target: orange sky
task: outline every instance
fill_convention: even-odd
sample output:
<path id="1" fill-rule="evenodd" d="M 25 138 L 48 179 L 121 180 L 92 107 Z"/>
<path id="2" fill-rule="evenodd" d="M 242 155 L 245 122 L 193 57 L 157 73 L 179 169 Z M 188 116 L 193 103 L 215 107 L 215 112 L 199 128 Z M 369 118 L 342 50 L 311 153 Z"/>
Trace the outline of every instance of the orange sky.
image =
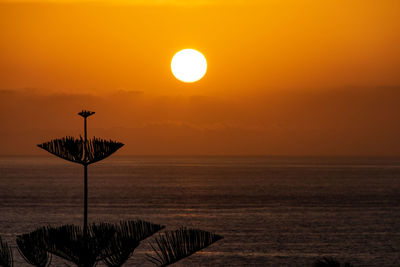
<path id="1" fill-rule="evenodd" d="M 89 133 L 126 142 L 122 154 L 218 154 L 309 155 L 400 155 L 400 15 L 400 2 L 396 0 L 324 1 L 299 0 L 231 1 L 226 0 L 102 1 L 0 1 L 0 118 L 1 154 L 41 154 L 34 144 L 68 134 L 78 135 L 81 130 L 81 119 L 75 114 L 83 108 L 93 109 L 98 113 L 89 120 Z M 194 48 L 204 53 L 208 61 L 208 73 L 199 83 L 185 84 L 178 81 L 171 74 L 170 61 L 175 52 L 185 48 Z"/>

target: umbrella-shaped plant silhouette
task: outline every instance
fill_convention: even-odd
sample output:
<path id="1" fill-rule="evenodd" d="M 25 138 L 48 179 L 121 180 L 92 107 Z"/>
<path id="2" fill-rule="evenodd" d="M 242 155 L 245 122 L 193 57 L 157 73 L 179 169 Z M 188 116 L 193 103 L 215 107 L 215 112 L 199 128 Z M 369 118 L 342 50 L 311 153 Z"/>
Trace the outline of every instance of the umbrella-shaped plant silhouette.
<path id="1" fill-rule="evenodd" d="M 83 232 L 86 236 L 88 223 L 88 165 L 107 158 L 124 145 L 122 143 L 110 140 L 105 140 L 93 137 L 90 141 L 87 138 L 87 118 L 90 116 L 95 114 L 95 112 L 84 110 L 77 114 L 84 118 L 84 139 L 81 138 L 77 139 L 73 137 L 65 137 L 60 139 L 56 139 L 37 145 L 41 148 L 63 159 L 83 165 L 84 169 L 84 215 Z"/>
<path id="2" fill-rule="evenodd" d="M 141 241 L 149 237 L 164 228 L 164 226 L 140 220 L 130 221 L 122 221 L 118 224 L 105 223 L 93 224 L 88 224 L 88 165 L 95 163 L 108 157 L 124 145 L 119 142 L 97 138 L 87 139 L 87 118 L 96 113 L 84 110 L 78 114 L 84 118 L 84 138 L 65 137 L 40 144 L 38 146 L 56 156 L 68 161 L 83 165 L 84 173 L 84 218 L 83 227 L 72 225 L 64 225 L 56 227 L 46 226 L 39 228 L 31 233 L 19 235 L 17 241 L 19 252 L 29 264 L 39 267 L 45 267 L 50 265 L 52 255 L 58 256 L 80 267 L 94 267 L 101 261 L 109 267 L 118 267 L 123 265 L 132 254 Z M 154 239 L 150 245 L 153 249 L 153 255 L 148 254 L 148 260 L 159 266 L 167 266 L 187 257 L 221 239 L 222 237 L 213 233 L 201 230 L 181 228 L 175 231 L 168 231 Z M 5 259 L 12 259 L 11 251 L 3 248 Z"/>
<path id="3" fill-rule="evenodd" d="M 159 267 L 167 266 L 187 257 L 204 248 L 221 239 L 223 237 L 213 233 L 196 229 L 187 229 L 183 227 L 174 231 L 168 231 L 158 236 L 155 240 L 154 244 L 150 244 L 155 254 L 156 255 L 147 254 L 149 262 L 150 261 Z"/>

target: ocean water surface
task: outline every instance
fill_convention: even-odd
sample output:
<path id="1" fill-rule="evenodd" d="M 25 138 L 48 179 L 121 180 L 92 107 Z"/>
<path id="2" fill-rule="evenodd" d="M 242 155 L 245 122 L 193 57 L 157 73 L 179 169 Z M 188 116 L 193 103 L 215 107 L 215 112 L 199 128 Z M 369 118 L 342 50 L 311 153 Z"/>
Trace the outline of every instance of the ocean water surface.
<path id="1" fill-rule="evenodd" d="M 317 257 L 328 256 L 352 262 L 356 266 L 400 266 L 400 158 L 268 157 L 142 157 L 114 156 L 89 167 L 89 222 L 115 221 L 138 218 L 165 225 L 170 230 L 185 226 L 211 231 L 224 236 L 223 240 L 180 262 L 174 266 L 311 266 Z M 14 248 L 15 266 L 27 266 L 16 249 L 15 237 L 44 225 L 83 224 L 83 167 L 54 157 L 0 157 L 0 233 Z M 126 266 L 154 266 L 146 260 L 146 253 L 152 253 L 145 240 L 136 250 Z M 56 266 L 60 266 L 59 259 L 53 258 Z"/>

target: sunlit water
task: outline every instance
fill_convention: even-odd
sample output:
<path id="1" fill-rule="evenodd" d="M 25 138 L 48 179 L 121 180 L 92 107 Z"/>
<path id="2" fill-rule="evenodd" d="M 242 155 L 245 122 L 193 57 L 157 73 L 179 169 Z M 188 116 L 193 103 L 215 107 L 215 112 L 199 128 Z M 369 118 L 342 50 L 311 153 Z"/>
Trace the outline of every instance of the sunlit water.
<path id="1" fill-rule="evenodd" d="M 356 266 L 400 266 L 400 159 L 385 158 L 314 158 L 256 157 L 121 157 L 115 156 L 89 167 L 89 220 L 116 222 L 120 220 L 140 218 L 164 225 L 169 229 L 175 229 L 182 225 L 212 231 L 224 236 L 223 240 L 180 262 L 175 266 L 311 266 L 315 259 L 322 256 L 331 256 L 350 261 Z M 81 166 L 53 157 L 1 157 L 0 162 L 0 234 L 12 244 L 17 266 L 27 266 L 18 253 L 15 242 L 16 235 L 31 231 L 40 226 L 49 224 L 56 225 L 68 223 L 82 224 L 83 170 Z M 151 253 L 147 245 L 149 238 L 138 248 L 126 266 L 154 266 L 146 261 L 146 253 Z"/>

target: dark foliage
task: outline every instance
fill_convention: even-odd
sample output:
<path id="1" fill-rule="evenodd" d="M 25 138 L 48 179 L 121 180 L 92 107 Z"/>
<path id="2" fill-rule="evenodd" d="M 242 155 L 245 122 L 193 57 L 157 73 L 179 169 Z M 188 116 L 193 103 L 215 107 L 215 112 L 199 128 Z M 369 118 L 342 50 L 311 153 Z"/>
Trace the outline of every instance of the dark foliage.
<path id="1" fill-rule="evenodd" d="M 102 261 L 111 267 L 121 266 L 132 254 L 134 250 L 140 243 L 140 241 L 152 235 L 165 227 L 160 225 L 140 220 L 135 221 L 122 221 L 118 224 L 101 223 L 89 225 L 87 234 L 84 233 L 81 227 L 73 225 L 65 225 L 58 227 L 42 227 L 28 234 L 18 236 L 17 241 L 20 251 L 27 262 L 35 266 L 42 267 L 47 266 L 49 262 L 48 252 L 69 261 L 80 267 L 91 267 Z"/>
<path id="2" fill-rule="evenodd" d="M 337 259 L 329 257 L 326 257 L 316 260 L 314 264 L 312 265 L 315 267 L 342 267 L 340 266 L 347 267 L 354 267 L 352 264 L 347 262 L 342 265 L 340 263 Z"/>
<path id="3" fill-rule="evenodd" d="M 96 113 L 91 111 L 82 110 L 82 111 L 77 114 L 81 116 L 85 118 L 86 118 Z"/>
<path id="4" fill-rule="evenodd" d="M 39 267 L 45 267 L 49 265 L 51 261 L 51 259 L 47 249 L 48 232 L 46 228 L 42 227 L 33 232 L 17 236 L 16 242 L 17 242 L 19 252 L 26 261 L 32 265 Z"/>
<path id="5" fill-rule="evenodd" d="M 73 263 L 80 267 L 90 267 L 95 265 L 98 261 L 102 259 L 102 251 L 105 249 L 115 233 L 115 230 L 110 226 L 106 224 L 99 225 L 90 225 L 87 233 L 85 236 L 81 227 L 73 225 L 66 225 L 55 228 L 48 227 L 48 250 L 49 252 Z"/>
<path id="6" fill-rule="evenodd" d="M 104 257 L 103 256 L 103 261 L 107 266 L 112 267 L 118 267 L 123 265 L 130 257 L 136 248 L 140 243 L 140 242 L 127 238 L 121 238 L 117 236 L 117 237 L 110 239 L 108 246 L 104 249 L 103 253 Z"/>
<path id="7" fill-rule="evenodd" d="M 103 261 L 107 266 L 111 267 L 115 267 L 122 266 L 123 263 L 127 261 L 132 254 L 134 250 L 140 243 L 143 240 L 164 228 L 164 226 L 148 222 L 141 220 L 137 220 L 133 221 L 121 221 L 119 225 L 116 228 L 116 234 L 104 252 L 105 256 Z"/>
<path id="8" fill-rule="evenodd" d="M 165 227 L 163 226 L 140 220 L 132 221 L 122 221 L 118 224 L 103 223 L 88 225 L 87 221 L 87 201 L 88 197 L 87 182 L 87 165 L 91 164 L 106 158 L 123 146 L 123 143 L 95 138 L 87 140 L 87 118 L 96 112 L 83 110 L 78 114 L 84 118 L 84 138 L 65 137 L 60 139 L 55 139 L 37 146 L 63 159 L 84 165 L 84 219 L 83 228 L 73 225 L 66 225 L 59 227 L 42 227 L 31 233 L 22 235 L 17 238 L 18 247 L 21 254 L 27 262 L 38 267 L 45 267 L 50 264 L 49 255 L 53 254 L 75 264 L 79 267 L 92 267 L 102 260 L 108 267 L 118 267 L 123 265 L 142 241 Z M 160 266 L 165 266 L 178 261 L 206 247 L 223 237 L 208 232 L 199 230 L 181 228 L 180 230 L 168 232 L 155 239 L 156 245 L 152 247 L 156 254 L 156 257 L 149 255 L 149 260 Z"/>
<path id="9" fill-rule="evenodd" d="M 43 149 L 54 155 L 66 160 L 84 165 L 88 165 L 96 162 L 106 158 L 111 155 L 124 145 L 122 143 L 109 140 L 105 140 L 93 137 L 95 138 L 87 140 L 86 147 L 85 151 L 85 142 L 82 137 L 78 138 L 70 137 L 63 137 L 65 138 L 51 140 L 51 141 L 40 144 L 37 146 Z"/>
<path id="10" fill-rule="evenodd" d="M 155 238 L 154 244 L 150 244 L 154 251 L 157 256 L 149 255 L 148 253 L 148 260 L 158 266 L 166 266 L 174 263 L 184 258 L 189 256 L 202 249 L 223 238 L 223 237 L 210 232 L 194 229 L 190 229 L 182 228 L 175 231 L 169 231 L 159 235 L 157 238 Z"/>
<path id="11" fill-rule="evenodd" d="M 13 265 L 13 256 L 11 248 L 8 246 L 7 242 L 3 241 L 0 235 L 0 266 L 3 267 L 12 267 Z"/>
<path id="12" fill-rule="evenodd" d="M 118 227 L 119 234 L 124 238 L 128 238 L 136 240 L 140 242 L 141 241 L 147 238 L 157 232 L 166 227 L 161 225 L 160 225 L 141 220 L 136 220 L 134 221 L 121 221 Z"/>

